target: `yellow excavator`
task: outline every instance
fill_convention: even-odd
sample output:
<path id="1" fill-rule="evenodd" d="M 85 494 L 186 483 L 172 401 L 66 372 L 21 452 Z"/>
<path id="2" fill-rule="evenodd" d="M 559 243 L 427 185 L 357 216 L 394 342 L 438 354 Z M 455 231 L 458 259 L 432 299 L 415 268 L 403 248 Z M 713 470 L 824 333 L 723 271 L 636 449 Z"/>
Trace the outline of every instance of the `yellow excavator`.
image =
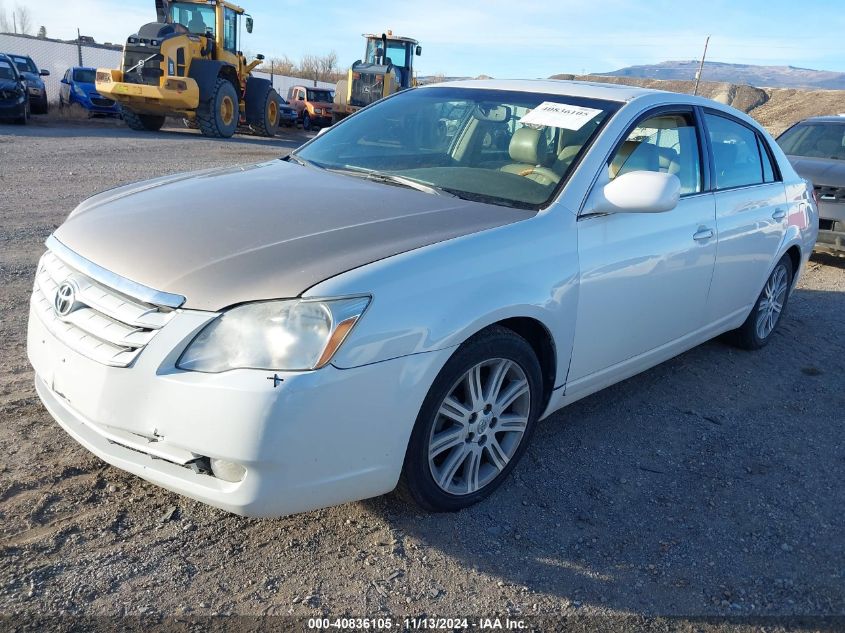
<path id="1" fill-rule="evenodd" d="M 207 137 L 230 138 L 239 127 L 264 136 L 274 136 L 278 130 L 281 99 L 269 81 L 251 75 L 252 70 L 262 62 L 263 56 L 258 54 L 255 60 L 249 62 L 239 49 L 242 26 L 250 34 L 253 29 L 253 19 L 240 7 L 224 0 L 155 0 L 157 21 L 146 24 L 126 40 L 120 69 L 97 69 L 96 86 L 98 92 L 117 101 L 122 108 L 124 120 L 131 129 L 153 131 L 161 129 L 166 116 L 180 117 Z"/>
<path id="2" fill-rule="evenodd" d="M 364 34 L 366 45 L 364 58 L 355 62 L 349 70 L 346 79 L 342 79 L 336 84 L 333 112 L 334 123 L 375 101 L 399 91 L 416 85 L 413 70 L 413 57 L 421 55 L 422 49 L 417 40 L 411 38 L 394 36 L 390 30 L 380 36 L 373 34 Z"/>

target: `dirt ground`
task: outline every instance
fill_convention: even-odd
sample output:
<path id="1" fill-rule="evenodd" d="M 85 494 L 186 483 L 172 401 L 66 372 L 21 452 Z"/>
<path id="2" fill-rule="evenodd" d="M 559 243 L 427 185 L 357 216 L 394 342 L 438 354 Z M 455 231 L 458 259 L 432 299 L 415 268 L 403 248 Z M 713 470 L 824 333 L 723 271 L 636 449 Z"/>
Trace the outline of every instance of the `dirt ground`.
<path id="1" fill-rule="evenodd" d="M 46 237 L 82 199 L 98 191 L 132 181 L 195 168 L 272 159 L 303 142 L 301 132 L 266 141 L 247 137 L 215 142 L 183 129 L 141 135 L 110 124 L 35 124 L 25 128 L 0 125 L 0 589 L 0 613 L 16 618 L 63 614 L 148 615 L 257 614 L 334 615 L 599 615 L 610 616 L 845 616 L 845 448 L 845 260 L 814 256 L 771 345 L 753 354 L 714 341 L 566 408 L 541 424 L 524 459 L 501 489 L 484 503 L 456 514 L 425 515 L 389 496 L 276 520 L 249 520 L 230 515 L 160 489 L 101 462 L 61 431 L 37 400 L 25 351 L 27 309 L 34 271 Z"/>

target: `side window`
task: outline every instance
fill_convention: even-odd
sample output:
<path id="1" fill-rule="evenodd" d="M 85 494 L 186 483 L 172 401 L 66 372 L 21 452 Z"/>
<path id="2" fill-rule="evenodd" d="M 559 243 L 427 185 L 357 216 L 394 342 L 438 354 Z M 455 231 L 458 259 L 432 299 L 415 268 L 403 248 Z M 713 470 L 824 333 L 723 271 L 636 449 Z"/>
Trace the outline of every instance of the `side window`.
<path id="1" fill-rule="evenodd" d="M 224 38 L 223 45 L 225 49 L 233 52 L 237 51 L 237 14 L 232 10 L 228 8 L 224 8 Z"/>
<path id="2" fill-rule="evenodd" d="M 652 171 L 675 174 L 681 182 L 681 195 L 687 195 L 700 192 L 702 188 L 701 166 L 698 134 L 693 116 L 690 112 L 680 114 L 662 114 L 641 121 L 622 144 L 613 157 L 609 166 L 609 176 L 611 180 L 626 173 L 634 171 Z"/>
<path id="3" fill-rule="evenodd" d="M 766 141 L 758 135 L 757 140 L 762 162 L 763 176 L 763 181 L 766 183 L 770 183 L 774 182 L 778 179 L 775 173 L 772 162 L 770 153 L 766 146 Z"/>
<path id="4" fill-rule="evenodd" d="M 707 113 L 705 117 L 711 143 L 715 168 L 715 189 L 725 189 L 765 183 L 763 163 L 756 133 L 744 125 L 718 115 Z M 768 164 L 772 180 L 774 179 L 771 163 Z"/>

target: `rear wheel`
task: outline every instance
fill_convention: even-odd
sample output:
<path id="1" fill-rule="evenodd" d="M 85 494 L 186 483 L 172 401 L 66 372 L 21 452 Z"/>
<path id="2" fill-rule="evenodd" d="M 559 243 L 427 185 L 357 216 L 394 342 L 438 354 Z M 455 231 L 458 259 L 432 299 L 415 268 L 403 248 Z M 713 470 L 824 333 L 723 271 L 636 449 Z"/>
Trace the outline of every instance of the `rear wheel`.
<path id="1" fill-rule="evenodd" d="M 506 328 L 494 327 L 480 333 L 463 344 L 448 361 L 434 382 L 422 406 L 409 442 L 398 491 L 427 511 L 455 511 L 474 504 L 491 494 L 509 474 L 524 453 L 539 416 L 542 404 L 541 369 L 532 348 L 524 339 Z"/>
<path id="2" fill-rule="evenodd" d="M 208 104 L 197 111 L 196 120 L 203 135 L 216 138 L 229 138 L 234 134 L 238 124 L 240 115 L 238 95 L 232 83 L 225 79 L 218 78 Z"/>
<path id="3" fill-rule="evenodd" d="M 257 122 L 253 123 L 253 127 L 258 134 L 269 137 L 275 136 L 278 131 L 280 114 L 281 100 L 277 92 L 271 88 L 267 93 L 264 101 L 262 117 Z"/>
<path id="4" fill-rule="evenodd" d="M 124 107 L 122 109 L 123 119 L 131 129 L 139 131 L 157 131 L 161 129 L 164 124 L 166 117 L 162 115 L 152 115 L 138 114 L 131 110 Z"/>
<path id="5" fill-rule="evenodd" d="M 313 126 L 312 120 L 309 114 L 306 112 L 303 116 L 302 127 L 303 125 L 303 130 L 310 131 Z"/>
<path id="6" fill-rule="evenodd" d="M 729 340 L 737 346 L 745 349 L 754 350 L 764 347 L 771 339 L 779 323 L 786 306 L 793 278 L 792 262 L 789 255 L 785 255 L 774 268 L 768 279 L 749 316 L 740 328 L 728 333 Z"/>

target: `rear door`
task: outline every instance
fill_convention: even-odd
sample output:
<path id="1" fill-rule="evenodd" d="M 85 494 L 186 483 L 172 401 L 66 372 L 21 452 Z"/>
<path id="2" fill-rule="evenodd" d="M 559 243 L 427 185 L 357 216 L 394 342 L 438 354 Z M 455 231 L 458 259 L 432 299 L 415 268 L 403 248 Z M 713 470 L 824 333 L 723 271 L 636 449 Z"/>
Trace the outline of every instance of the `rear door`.
<path id="1" fill-rule="evenodd" d="M 784 237 L 787 227 L 787 205 L 785 189 L 767 142 L 752 126 L 721 112 L 706 110 L 703 116 L 712 153 L 718 237 L 716 264 L 708 308 L 710 321 L 715 322 L 744 313 L 753 305 L 762 289 Z"/>

